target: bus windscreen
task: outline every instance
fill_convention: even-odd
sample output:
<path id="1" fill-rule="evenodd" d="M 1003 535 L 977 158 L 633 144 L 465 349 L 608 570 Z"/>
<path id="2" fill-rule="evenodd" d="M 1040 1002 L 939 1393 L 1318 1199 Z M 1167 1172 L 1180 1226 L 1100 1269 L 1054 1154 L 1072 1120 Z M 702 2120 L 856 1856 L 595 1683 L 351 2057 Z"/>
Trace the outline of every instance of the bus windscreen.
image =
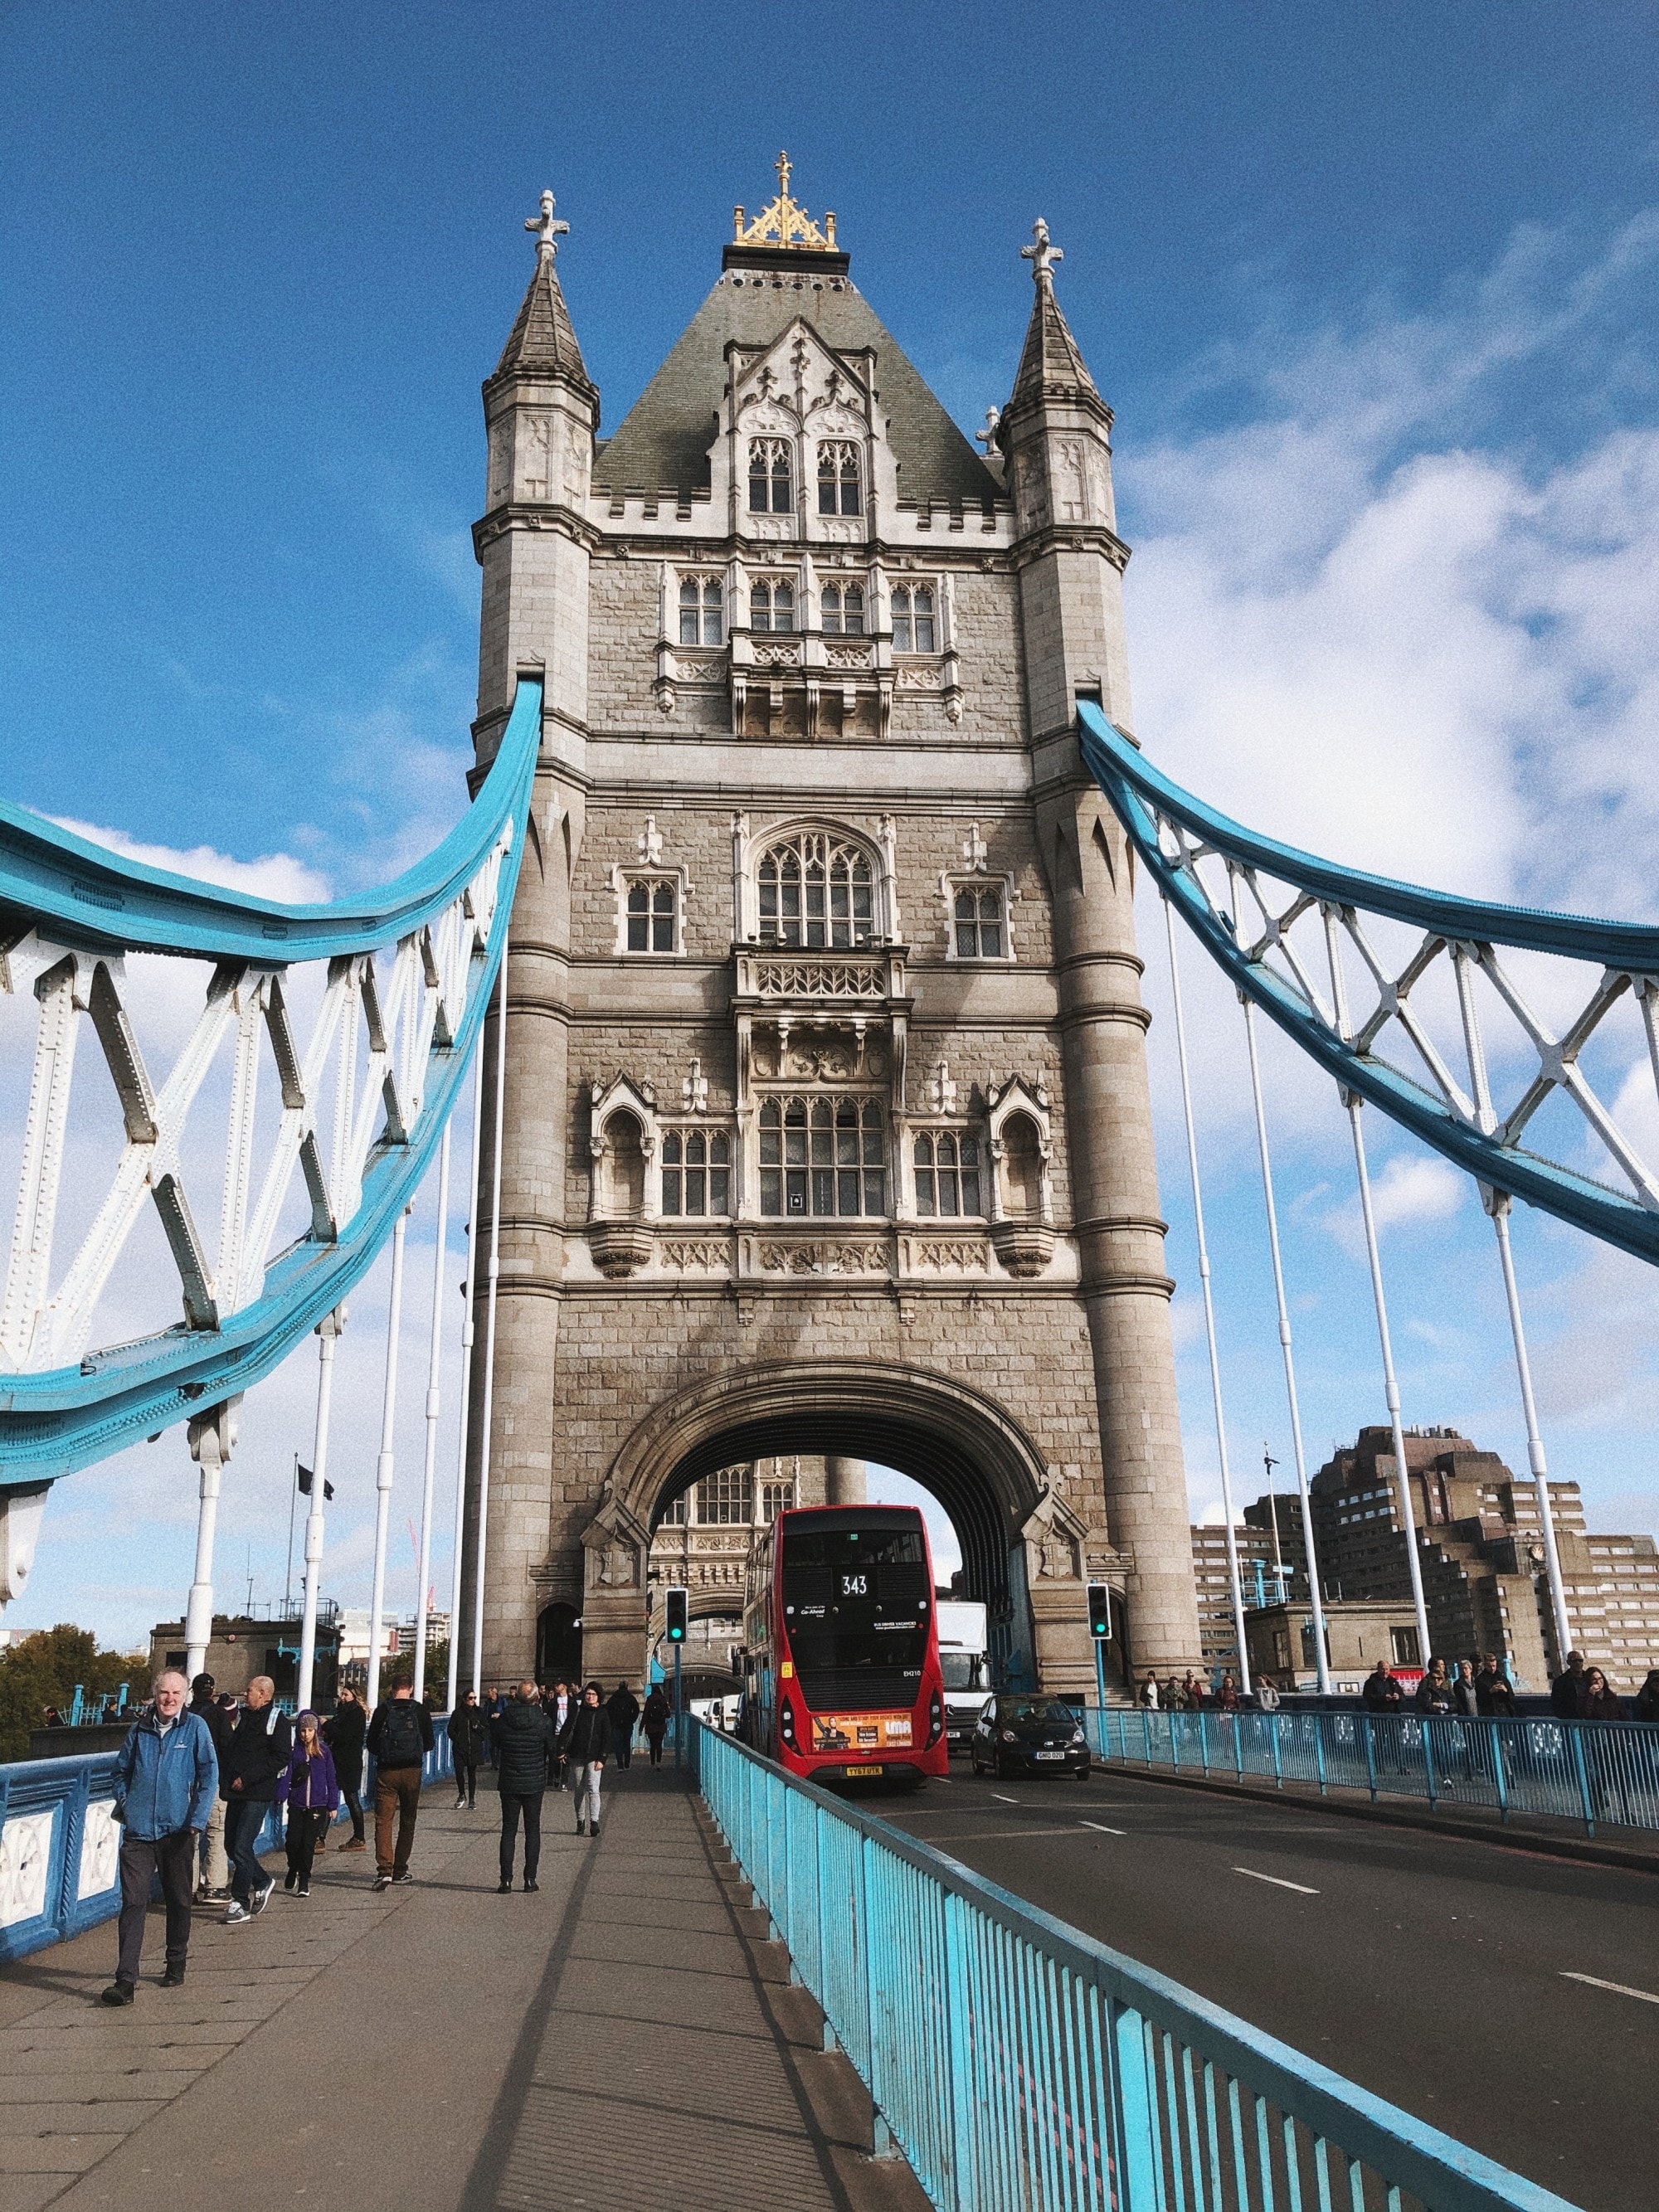
<path id="1" fill-rule="evenodd" d="M 859 1710 L 915 1703 L 927 1647 L 931 1596 L 924 1540 L 920 1528 L 849 1529 L 785 1523 L 781 1571 L 784 1622 L 796 1672 L 807 1702 L 815 1711 L 846 1705 Z"/>

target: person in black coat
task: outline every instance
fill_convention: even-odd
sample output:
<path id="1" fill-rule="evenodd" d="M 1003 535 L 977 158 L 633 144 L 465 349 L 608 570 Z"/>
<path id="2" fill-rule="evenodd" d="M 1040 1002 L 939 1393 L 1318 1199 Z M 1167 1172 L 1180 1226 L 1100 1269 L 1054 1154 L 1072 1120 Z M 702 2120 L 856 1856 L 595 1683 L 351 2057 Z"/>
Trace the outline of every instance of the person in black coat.
<path id="1" fill-rule="evenodd" d="M 324 1723 L 323 1735 L 333 1758 L 338 1785 L 352 1821 L 352 1838 L 341 1848 L 348 1852 L 366 1850 L 365 1824 L 362 1795 L 368 1715 L 362 1702 L 349 1686 L 341 1686 L 333 1716 Z"/>
<path id="2" fill-rule="evenodd" d="M 1514 1690 L 1502 1668 L 1497 1655 L 1488 1652 L 1484 1656 L 1475 1679 L 1477 1705 L 1480 1714 L 1489 1717 L 1510 1719 L 1516 1717 L 1516 1709 Z"/>
<path id="3" fill-rule="evenodd" d="M 276 1798 L 279 1779 L 288 1771 L 293 1742 L 290 1722 L 275 1707 L 275 1685 L 269 1676 L 258 1676 L 249 1683 L 240 1717 L 228 1735 L 220 1767 L 220 1795 L 226 1802 L 225 1844 L 232 1871 L 232 1899 L 226 1913 L 227 1924 L 244 1923 L 264 1910 L 276 1885 L 259 1863 L 256 1847 L 259 1832 Z"/>
<path id="4" fill-rule="evenodd" d="M 1568 1652 L 1565 1669 L 1551 1682 L 1550 1697 L 1552 1711 L 1559 1717 L 1574 1718 L 1583 1717 L 1588 1683 L 1583 1656 L 1577 1650 Z"/>
<path id="5" fill-rule="evenodd" d="M 601 1702 L 599 1684 L 590 1681 L 568 1723 L 559 1747 L 567 1760 L 570 1785 L 575 1796 L 576 1832 L 580 1835 L 588 1831 L 596 1840 L 600 1831 L 600 1782 L 604 1762 L 611 1747 L 611 1721 Z"/>
<path id="6" fill-rule="evenodd" d="M 457 1793 L 456 1809 L 473 1809 L 476 1805 L 477 1769 L 480 1761 L 489 1759 L 490 1748 L 490 1725 L 479 1706 L 477 1693 L 469 1689 L 450 1717 L 447 1726 Z"/>
<path id="7" fill-rule="evenodd" d="M 605 1706 L 611 1728 L 611 1749 L 620 1770 L 625 1770 L 630 1765 L 632 1735 L 641 1713 L 639 1703 L 626 1683 L 620 1683 Z"/>
<path id="8" fill-rule="evenodd" d="M 200 1879 L 196 1893 L 198 1901 L 218 1901 L 228 1898 L 229 1866 L 224 1844 L 225 1801 L 216 1794 L 200 1850 Z M 216 1680 L 210 1674 L 200 1673 L 193 1679 L 189 1711 L 200 1716 L 208 1729 L 218 1761 L 222 1765 L 231 1728 L 230 1719 L 215 1696 Z"/>
<path id="9" fill-rule="evenodd" d="M 514 1860 L 519 1822 L 522 1817 L 525 1833 L 524 1888 L 528 1893 L 537 1891 L 542 1806 L 554 1749 L 553 1730 L 534 1682 L 521 1683 L 514 1700 L 506 1705 L 494 1724 L 493 1737 L 501 1811 L 499 1894 L 512 1891 Z"/>

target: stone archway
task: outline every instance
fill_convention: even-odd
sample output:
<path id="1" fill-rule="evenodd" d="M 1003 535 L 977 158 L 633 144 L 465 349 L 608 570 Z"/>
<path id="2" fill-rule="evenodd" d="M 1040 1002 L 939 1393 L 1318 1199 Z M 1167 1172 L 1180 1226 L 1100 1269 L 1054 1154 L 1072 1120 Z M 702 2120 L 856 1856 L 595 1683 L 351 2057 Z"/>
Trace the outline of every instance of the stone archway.
<path id="1" fill-rule="evenodd" d="M 636 1426 L 612 1462 L 599 1512 L 585 1531 L 584 1631 L 591 1650 L 604 1638 L 605 1666 L 623 1664 L 641 1649 L 648 1611 L 646 1564 L 652 1531 L 672 1502 L 701 1478 L 737 1461 L 799 1453 L 873 1460 L 905 1474 L 938 1497 L 957 1531 L 969 1595 L 986 1600 L 994 1618 L 1041 1666 L 1044 1607 L 1034 1600 L 1033 1583 L 1052 1573 L 1068 1533 L 1052 1525 L 1054 1503 L 1042 1458 L 1022 1428 L 993 1401 L 951 1376 L 886 1362 L 817 1360 L 760 1364 L 700 1382 L 653 1408 Z"/>

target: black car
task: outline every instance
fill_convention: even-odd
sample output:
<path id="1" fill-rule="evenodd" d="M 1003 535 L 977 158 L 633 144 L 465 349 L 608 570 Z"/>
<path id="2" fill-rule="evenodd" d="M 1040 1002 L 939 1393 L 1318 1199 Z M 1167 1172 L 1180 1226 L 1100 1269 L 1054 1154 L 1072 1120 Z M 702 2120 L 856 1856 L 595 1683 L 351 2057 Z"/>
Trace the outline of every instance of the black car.
<path id="1" fill-rule="evenodd" d="M 981 1713 L 969 1747 L 974 1771 L 982 1774 L 988 1767 L 1001 1778 L 1018 1772 L 1088 1775 L 1091 1756 L 1077 1714 L 1062 1702 L 1038 1696 L 1004 1695 L 988 1699 Z"/>

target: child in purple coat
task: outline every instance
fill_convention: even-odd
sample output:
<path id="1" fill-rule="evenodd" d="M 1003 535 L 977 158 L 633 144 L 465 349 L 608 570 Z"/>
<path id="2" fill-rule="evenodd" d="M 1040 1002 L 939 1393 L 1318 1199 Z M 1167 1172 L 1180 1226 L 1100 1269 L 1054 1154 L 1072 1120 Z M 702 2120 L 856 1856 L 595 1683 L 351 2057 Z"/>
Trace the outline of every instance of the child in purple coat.
<path id="1" fill-rule="evenodd" d="M 285 1888 L 302 1898 L 307 1897 L 316 1845 L 334 1817 L 340 1795 L 331 1752 L 322 1739 L 316 1713 L 307 1711 L 296 1716 L 293 1751 L 286 1772 L 278 1778 L 277 1796 L 288 1808 L 286 1848 L 288 1864 Z"/>

